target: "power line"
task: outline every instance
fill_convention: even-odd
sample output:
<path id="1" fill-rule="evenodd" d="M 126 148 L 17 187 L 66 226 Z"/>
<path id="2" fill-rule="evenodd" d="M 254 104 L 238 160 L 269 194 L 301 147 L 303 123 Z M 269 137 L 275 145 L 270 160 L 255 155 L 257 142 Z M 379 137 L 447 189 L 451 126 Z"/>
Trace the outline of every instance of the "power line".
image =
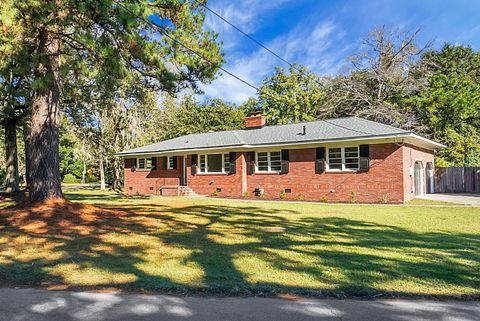
<path id="1" fill-rule="evenodd" d="M 151 26 L 152 26 L 157 30 L 163 35 L 197 56 L 209 63 L 209 64 L 218 68 L 224 72 L 229 75 L 248 86 L 254 89 L 258 92 L 260 92 L 259 88 L 238 76 L 228 70 L 217 64 L 213 62 L 202 54 L 193 49 L 192 49 L 177 39 L 170 35 L 167 29 L 150 20 L 140 16 L 135 13 L 121 3 L 115 1 L 118 5 L 131 14 L 135 16 Z"/>
<path id="2" fill-rule="evenodd" d="M 309 75 L 305 75 L 302 70 L 299 69 L 295 64 L 290 62 L 254 38 L 235 25 L 206 5 L 197 0 L 193 0 L 217 17 L 245 36 L 246 37 L 271 54 L 288 65 L 292 68 L 296 70 L 301 74 L 313 80 L 318 84 L 323 87 L 325 85 Z"/>
<path id="3" fill-rule="evenodd" d="M 115 1 L 119 6 L 143 21 L 152 26 L 165 36 L 186 49 L 190 52 L 196 55 L 210 64 L 217 67 L 221 70 L 238 80 L 250 87 L 254 89 L 259 93 L 261 92 L 259 88 L 229 71 L 219 65 L 214 63 L 203 55 L 192 49 L 177 39 L 171 36 L 165 28 L 148 19 L 142 17 L 136 14 L 132 11 L 119 2 Z M 301 73 L 301 71 L 292 64 L 272 52 L 276 56 L 290 65 L 294 68 Z M 340 127 L 344 127 L 337 124 L 332 123 L 325 120 L 328 123 Z M 240 31 L 241 31 L 238 27 L 234 27 Z M 261 45 L 261 44 L 252 38 L 256 42 Z M 324 84 L 318 83 L 322 86 Z M 270 50 L 265 47 L 265 49 Z"/>

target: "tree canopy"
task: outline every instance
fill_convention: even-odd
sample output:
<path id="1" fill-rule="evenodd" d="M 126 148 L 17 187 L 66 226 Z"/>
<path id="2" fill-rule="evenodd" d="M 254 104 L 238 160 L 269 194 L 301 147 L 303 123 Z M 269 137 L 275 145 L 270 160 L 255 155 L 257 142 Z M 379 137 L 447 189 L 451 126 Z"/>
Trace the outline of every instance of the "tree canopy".
<path id="1" fill-rule="evenodd" d="M 173 138 L 194 133 L 199 133 L 211 131 L 219 131 L 244 128 L 245 112 L 234 105 L 229 104 L 218 99 L 206 100 L 202 102 L 198 102 L 192 95 L 187 95 L 178 100 L 168 96 L 164 101 L 164 106 L 159 115 L 160 123 L 156 125 L 157 135 L 157 140 Z"/>
<path id="2" fill-rule="evenodd" d="M 317 75 L 307 70 L 304 66 L 298 65 L 294 65 L 286 72 L 283 68 L 277 67 L 273 75 L 266 77 L 261 86 L 258 95 L 258 99 L 251 99 L 242 106 L 246 111 L 261 111 L 266 116 L 267 124 L 272 125 L 299 122 L 331 117 L 331 111 L 324 108 L 325 90 L 322 84 L 323 80 Z"/>
<path id="3" fill-rule="evenodd" d="M 146 87 L 172 92 L 188 87 L 196 90 L 196 81 L 211 81 L 223 59 L 214 33 L 203 29 L 204 15 L 201 2 L 177 1 L 152 1 L 148 0 L 128 1 L 97 0 L 93 1 L 53 0 L 40 1 L 34 0 L 19 1 L 7 0 L 2 2 L 0 9 L 0 70 L 4 69 L 7 63 L 26 66 L 20 77 L 30 77 L 31 95 L 31 126 L 29 132 L 31 163 L 30 199 L 35 200 L 61 196 L 58 147 L 59 138 L 60 112 L 63 100 L 72 98 L 61 96 L 88 89 L 93 82 L 100 96 L 111 93 L 126 79 L 138 75 Z M 67 83 L 73 84 L 70 91 L 62 90 Z M 151 20 L 158 21 L 159 28 L 152 25 Z"/>
<path id="4" fill-rule="evenodd" d="M 426 78 L 427 83 L 421 91 L 409 99 L 410 103 L 420 109 L 422 121 L 428 128 L 432 138 L 445 144 L 449 147 L 439 152 L 438 165 L 447 166 L 471 166 L 480 165 L 480 52 L 475 52 L 471 47 L 457 46 L 447 44 L 439 51 L 431 50 L 425 53 L 419 62 L 421 69 L 426 71 L 420 76 Z"/>

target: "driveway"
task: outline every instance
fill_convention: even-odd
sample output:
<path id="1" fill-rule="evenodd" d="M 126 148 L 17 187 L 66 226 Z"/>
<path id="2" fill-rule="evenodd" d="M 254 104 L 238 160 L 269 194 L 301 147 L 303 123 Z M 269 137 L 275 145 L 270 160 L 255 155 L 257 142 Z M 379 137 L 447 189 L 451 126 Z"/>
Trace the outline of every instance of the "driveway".
<path id="1" fill-rule="evenodd" d="M 37 289 L 20 289 L 0 288 L 0 321 L 43 320 L 99 320 L 160 320 L 164 321 L 183 320 L 210 321 L 264 321 L 271 320 L 282 321 L 291 320 L 300 321 L 304 320 L 373 321 L 478 321 L 480 317 L 480 302 L 409 300 L 378 300 L 374 301 L 319 299 L 310 299 L 287 300 L 271 298 L 226 298 L 204 297 L 182 297 L 166 295 L 155 295 L 52 291 Z"/>
<path id="2" fill-rule="evenodd" d="M 467 205 L 480 206 L 480 193 L 475 193 L 477 194 L 471 193 L 436 193 L 434 194 L 428 194 L 421 196 L 417 196 L 417 198 L 425 199 L 429 200 L 449 202 L 454 203 Z"/>

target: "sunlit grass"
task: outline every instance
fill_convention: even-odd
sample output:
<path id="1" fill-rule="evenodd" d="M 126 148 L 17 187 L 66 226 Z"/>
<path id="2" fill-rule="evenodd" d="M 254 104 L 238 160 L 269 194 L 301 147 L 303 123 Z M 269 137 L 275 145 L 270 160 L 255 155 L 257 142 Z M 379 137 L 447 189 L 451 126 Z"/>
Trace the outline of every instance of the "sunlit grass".
<path id="1" fill-rule="evenodd" d="M 385 293 L 449 296 L 462 295 L 480 296 L 480 208 L 443 206 L 367 206 L 261 202 L 251 202 L 202 198 L 125 197 L 120 194 L 90 190 L 66 191 L 68 199 L 121 211 L 123 215 L 103 217 L 101 211 L 93 222 L 84 222 L 75 228 L 61 221 L 55 226 L 43 226 L 38 222 L 29 222 L 19 226 L 6 219 L 0 220 L 0 279 L 10 284 L 27 285 L 42 285 L 63 284 L 68 286 L 113 287 L 132 289 L 218 292 L 237 294 L 287 292 L 310 294 L 341 292 L 354 295 L 366 295 Z"/>

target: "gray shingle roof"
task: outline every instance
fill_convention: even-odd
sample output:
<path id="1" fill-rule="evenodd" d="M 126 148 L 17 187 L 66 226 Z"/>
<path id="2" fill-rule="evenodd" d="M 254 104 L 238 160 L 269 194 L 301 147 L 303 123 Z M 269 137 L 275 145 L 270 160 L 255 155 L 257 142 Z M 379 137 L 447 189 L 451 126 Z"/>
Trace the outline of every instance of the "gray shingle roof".
<path id="1" fill-rule="evenodd" d="M 162 152 L 168 152 L 180 150 L 188 150 L 243 146 L 256 146 L 276 144 L 290 144 L 308 142 L 317 142 L 348 139 L 370 138 L 403 134 L 409 134 L 409 131 L 356 117 L 350 117 L 346 118 L 341 118 L 275 126 L 265 126 L 261 128 L 255 128 L 215 132 L 192 134 L 125 151 L 118 153 L 119 156 L 126 155 Z M 305 135 L 302 134 L 304 125 L 306 130 Z"/>

